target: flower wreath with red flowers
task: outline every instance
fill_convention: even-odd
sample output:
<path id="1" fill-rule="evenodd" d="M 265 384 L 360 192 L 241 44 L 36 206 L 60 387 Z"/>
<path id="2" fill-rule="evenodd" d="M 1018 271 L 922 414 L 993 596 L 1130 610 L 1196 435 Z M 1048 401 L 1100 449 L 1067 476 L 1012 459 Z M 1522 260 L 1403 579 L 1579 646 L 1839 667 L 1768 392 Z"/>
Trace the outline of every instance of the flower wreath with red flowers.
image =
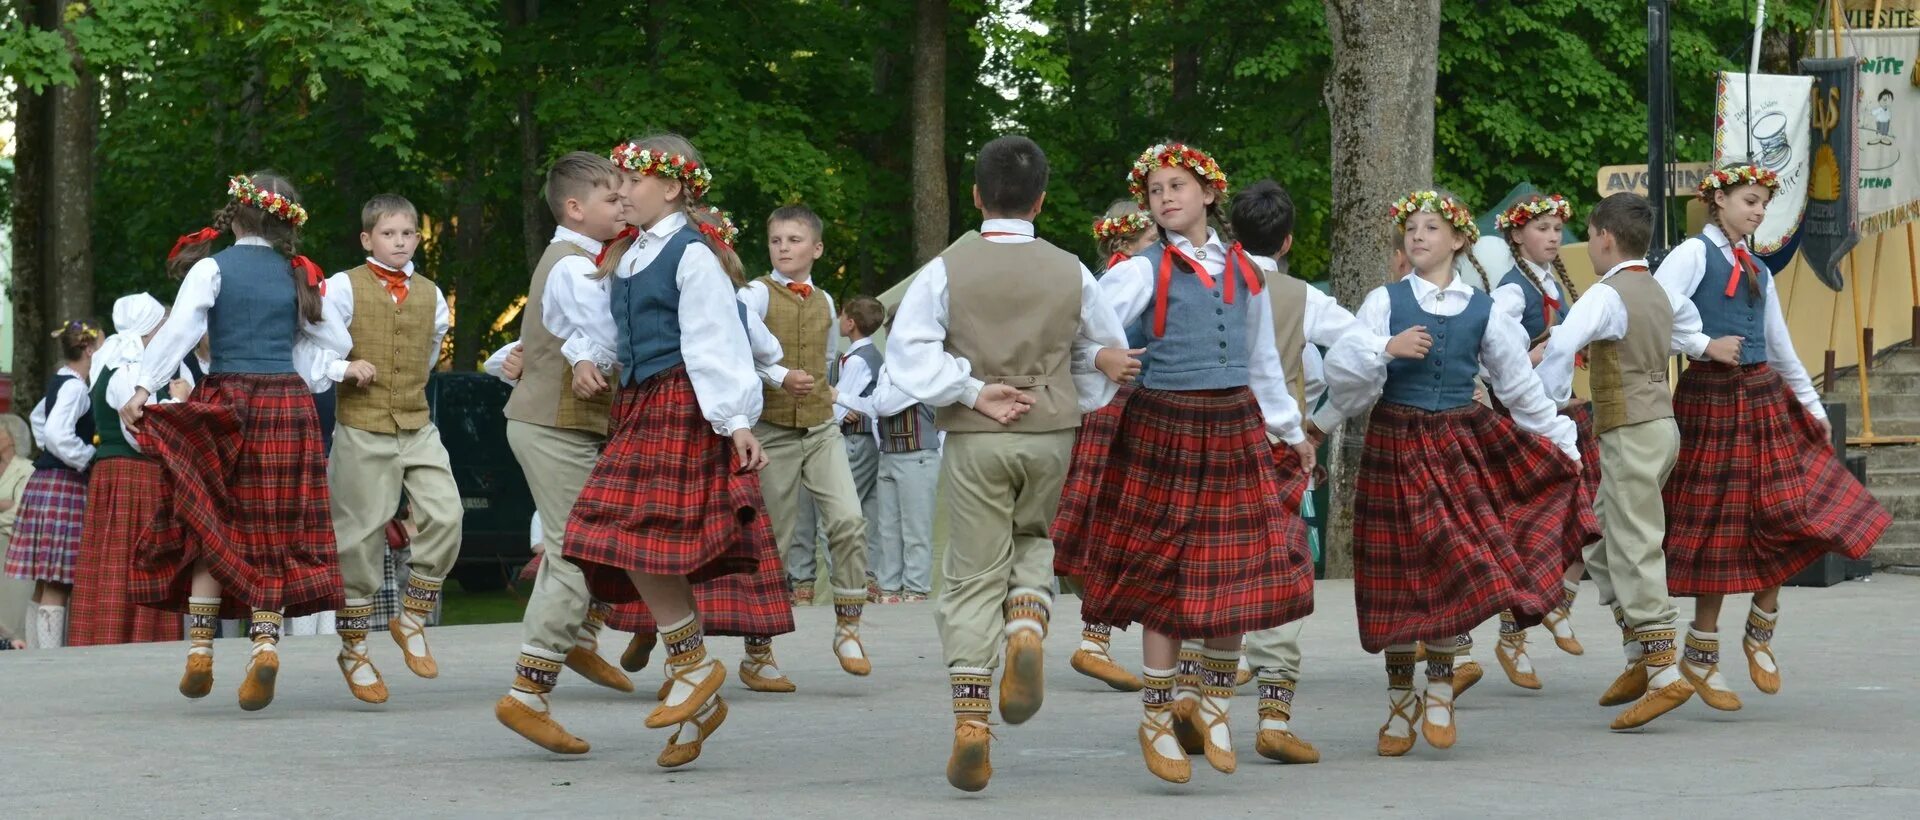
<path id="1" fill-rule="evenodd" d="M 297 227 L 304 225 L 308 218 L 308 212 L 300 205 L 279 193 L 261 189 L 246 175 L 235 175 L 229 179 L 228 194 L 237 201 L 263 210 Z"/>
<path id="2" fill-rule="evenodd" d="M 1454 229 L 1466 235 L 1470 244 L 1478 240 L 1480 234 L 1471 212 L 1450 196 L 1444 196 L 1433 190 L 1412 192 L 1394 203 L 1390 209 L 1390 214 L 1397 228 L 1404 232 L 1407 220 L 1415 213 L 1423 211 L 1437 214 L 1450 223 Z"/>
<path id="3" fill-rule="evenodd" d="M 1535 196 L 1514 204 L 1505 211 L 1497 216 L 1495 221 L 1496 229 L 1502 231 L 1523 227 L 1536 218 L 1542 216 L 1557 216 L 1564 221 L 1570 221 L 1573 216 L 1572 206 L 1565 198 L 1558 194 L 1553 194 L 1545 197 Z"/>
<path id="4" fill-rule="evenodd" d="M 1147 204 L 1146 184 L 1149 174 L 1156 168 L 1184 167 L 1189 169 L 1205 184 L 1224 196 L 1228 189 L 1228 179 L 1214 158 L 1199 149 L 1177 142 L 1157 144 L 1145 150 L 1134 163 L 1128 177 L 1129 190 L 1137 204 L 1145 208 Z"/>
<path id="5" fill-rule="evenodd" d="M 626 171 L 678 180 L 689 188 L 692 200 L 704 198 L 712 185 L 712 174 L 708 169 L 695 160 L 679 154 L 647 149 L 634 142 L 624 142 L 614 147 L 608 157 L 614 165 Z"/>
<path id="6" fill-rule="evenodd" d="M 1153 223 L 1150 215 L 1142 210 L 1111 217 L 1103 217 L 1095 220 L 1092 226 L 1092 234 L 1098 240 L 1129 237 L 1134 236 L 1152 227 Z"/>
<path id="7" fill-rule="evenodd" d="M 729 248 L 734 248 L 740 230 L 729 213 L 715 206 L 707 206 L 703 210 L 719 224 L 716 225 L 701 221 L 696 222 L 701 233 L 715 239 Z"/>
<path id="8" fill-rule="evenodd" d="M 1760 185 L 1768 189 L 1770 193 L 1777 192 L 1781 183 L 1778 175 L 1775 171 L 1748 164 L 1712 170 L 1704 175 L 1698 187 L 1698 195 L 1703 199 L 1710 199 L 1715 190 L 1729 190 L 1744 185 L 1751 184 Z"/>

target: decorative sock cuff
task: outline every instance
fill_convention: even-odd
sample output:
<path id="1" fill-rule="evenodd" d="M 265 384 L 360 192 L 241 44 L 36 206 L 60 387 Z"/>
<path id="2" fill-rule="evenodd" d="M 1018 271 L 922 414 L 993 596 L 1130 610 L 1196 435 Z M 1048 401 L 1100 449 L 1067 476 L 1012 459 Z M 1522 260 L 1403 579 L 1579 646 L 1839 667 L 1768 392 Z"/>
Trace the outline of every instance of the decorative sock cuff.
<path id="1" fill-rule="evenodd" d="M 249 632 L 250 636 L 255 643 L 265 642 L 276 643 L 281 637 L 284 619 L 281 613 L 261 610 L 257 610 L 252 613 L 252 620 Z"/>
<path id="2" fill-rule="evenodd" d="M 1647 665 L 1653 667 L 1664 667 L 1673 665 L 1675 658 L 1675 646 L 1676 630 L 1670 625 L 1639 630 L 1637 634 L 1642 651 L 1642 658 Z"/>
<path id="3" fill-rule="evenodd" d="M 515 678 L 511 688 L 517 691 L 533 694 L 545 694 L 551 692 L 557 684 L 563 660 L 551 656 L 555 654 L 524 645 L 517 660 Z"/>

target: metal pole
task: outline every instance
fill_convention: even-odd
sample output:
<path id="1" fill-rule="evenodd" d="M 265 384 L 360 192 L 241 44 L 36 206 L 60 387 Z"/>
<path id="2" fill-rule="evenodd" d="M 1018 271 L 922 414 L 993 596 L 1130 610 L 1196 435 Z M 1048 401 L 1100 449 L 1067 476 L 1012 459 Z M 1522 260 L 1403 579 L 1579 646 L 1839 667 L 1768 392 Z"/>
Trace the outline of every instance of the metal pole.
<path id="1" fill-rule="evenodd" d="M 1654 229 L 1648 253 L 1649 263 L 1657 267 L 1670 246 L 1670 233 L 1668 221 L 1669 175 L 1667 149 L 1668 120 L 1667 91 L 1669 80 L 1669 42 L 1668 37 L 1670 0 L 1647 0 L 1648 77 L 1647 82 L 1648 135 L 1648 198 L 1652 207 Z"/>

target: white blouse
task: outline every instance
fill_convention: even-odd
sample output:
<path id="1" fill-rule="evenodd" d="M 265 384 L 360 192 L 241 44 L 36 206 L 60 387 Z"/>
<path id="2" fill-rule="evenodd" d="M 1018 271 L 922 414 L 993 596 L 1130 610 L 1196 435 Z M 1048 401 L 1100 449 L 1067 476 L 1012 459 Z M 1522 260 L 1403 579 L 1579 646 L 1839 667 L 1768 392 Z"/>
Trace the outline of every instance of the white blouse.
<path id="1" fill-rule="evenodd" d="M 1777 277 L 1768 276 L 1764 292 L 1764 317 L 1768 362 L 1811 414 L 1818 419 L 1827 418 L 1825 409 L 1807 371 L 1793 348 L 1791 333 L 1780 308 L 1775 283 Z M 1704 277 L 1709 244 L 1731 264 L 1734 258 L 1728 238 L 1717 225 L 1709 225 L 1702 231 L 1705 241 L 1695 238 L 1683 242 L 1671 251 L 1654 274 L 1655 279 L 1672 294 L 1691 305 L 1691 299 Z M 1688 339 L 1684 353 L 1695 360 L 1704 360 L 1706 346 L 1712 340 L 1702 332 L 1697 331 Z"/>
<path id="2" fill-rule="evenodd" d="M 73 470 L 84 471 L 90 466 L 95 454 L 95 448 L 91 442 L 82 440 L 74 429 L 78 421 L 90 408 L 91 401 L 85 376 L 63 365 L 56 374 L 74 377 L 64 382 L 54 400 L 37 402 L 29 418 L 31 433 L 41 449 L 53 455 Z"/>
<path id="3" fill-rule="evenodd" d="M 178 373 L 180 364 L 208 332 L 208 314 L 220 292 L 221 272 L 213 257 L 208 257 L 193 265 L 182 282 L 167 321 L 148 344 L 142 357 L 138 386 L 144 387 L 152 394 L 160 394 Z M 343 323 L 324 319 L 320 324 L 309 323 L 302 315 L 292 351 L 293 365 L 313 393 L 323 392 L 332 385 L 325 372 L 328 363 L 327 350 L 342 356 L 352 347 L 351 337 Z M 270 243 L 258 237 L 241 237 L 233 244 L 271 247 Z"/>

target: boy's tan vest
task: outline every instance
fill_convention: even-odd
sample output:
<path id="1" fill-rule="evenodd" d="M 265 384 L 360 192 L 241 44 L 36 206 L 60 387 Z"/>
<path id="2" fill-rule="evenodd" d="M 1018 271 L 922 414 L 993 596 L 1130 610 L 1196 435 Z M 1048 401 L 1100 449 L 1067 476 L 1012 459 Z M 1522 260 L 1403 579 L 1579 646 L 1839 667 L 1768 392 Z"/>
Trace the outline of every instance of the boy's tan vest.
<path id="1" fill-rule="evenodd" d="M 1305 344 L 1304 323 L 1307 292 L 1311 285 L 1284 272 L 1268 272 L 1266 286 L 1272 310 L 1276 346 L 1281 360 L 1288 389 L 1295 401 L 1303 418 L 1312 412 L 1306 405 L 1304 386 L 1303 355 Z"/>
<path id="2" fill-rule="evenodd" d="M 807 429 L 826 423 L 832 418 L 832 405 L 828 399 L 827 358 L 827 337 L 834 319 L 827 305 L 827 297 L 816 285 L 808 298 L 804 300 L 768 275 L 758 279 L 768 290 L 768 305 L 765 322 L 769 330 L 781 343 L 783 350 L 782 366 L 805 371 L 815 378 L 815 389 L 805 397 L 796 399 L 777 386 L 763 386 L 763 402 L 762 421 L 786 428 Z"/>
<path id="3" fill-rule="evenodd" d="M 408 298 L 396 305 L 381 279 L 365 264 L 346 273 L 353 287 L 354 313 L 350 328 L 353 345 L 347 359 L 368 361 L 376 369 L 376 381 L 364 388 L 350 381 L 338 385 L 336 418 L 341 425 L 385 435 L 422 429 L 431 422 L 425 390 L 433 362 L 434 324 L 437 305 L 434 283 L 417 273 L 410 280 Z"/>
<path id="4" fill-rule="evenodd" d="M 513 390 L 505 409 L 507 419 L 548 427 L 581 431 L 604 437 L 608 434 L 612 392 L 607 392 L 587 401 L 577 400 L 572 391 L 572 370 L 560 350 L 565 341 L 548 332 L 543 323 L 543 298 L 545 287 L 554 267 L 563 259 L 574 256 L 591 259 L 591 255 L 571 242 L 552 242 L 536 266 L 521 319 L 522 377 Z"/>
<path id="5" fill-rule="evenodd" d="M 1080 326 L 1082 280 L 1079 260 L 1043 240 L 1021 243 L 998 243 L 969 234 L 942 253 L 948 279 L 948 330 L 945 342 L 947 353 L 970 362 L 972 376 L 988 384 L 1005 383 L 1020 389 L 1034 398 L 1032 410 L 1011 425 L 1002 425 L 960 403 L 937 409 L 938 427 L 949 432 L 1001 432 L 1034 433 L 1076 428 L 1080 422 L 1077 390 L 1070 375 L 1071 350 Z"/>
<path id="6" fill-rule="evenodd" d="M 1621 340 L 1593 342 L 1589 347 L 1589 370 L 1596 435 L 1617 428 L 1674 416 L 1668 381 L 1673 312 L 1666 290 L 1644 269 L 1619 271 L 1604 281 L 1620 295 L 1628 315 L 1628 329 Z"/>

